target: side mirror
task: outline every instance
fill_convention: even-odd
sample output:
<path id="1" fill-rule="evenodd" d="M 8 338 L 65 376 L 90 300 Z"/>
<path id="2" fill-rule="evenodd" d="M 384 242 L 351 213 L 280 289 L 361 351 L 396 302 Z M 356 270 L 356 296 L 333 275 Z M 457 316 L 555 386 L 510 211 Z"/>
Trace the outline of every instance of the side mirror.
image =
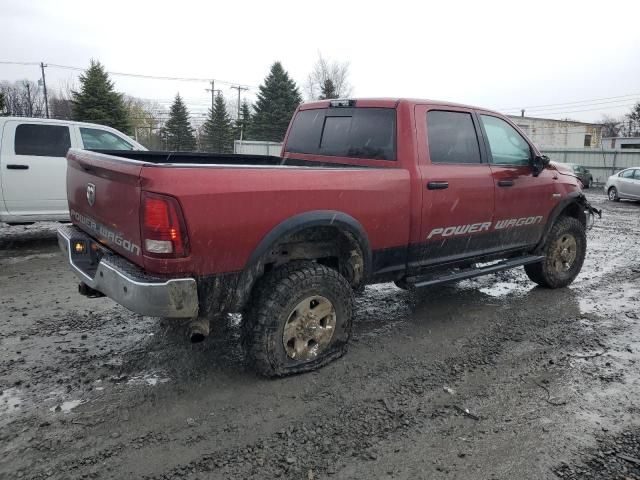
<path id="1" fill-rule="evenodd" d="M 533 171 L 533 176 L 536 177 L 549 165 L 550 161 L 549 157 L 545 155 L 535 155 L 531 163 Z"/>

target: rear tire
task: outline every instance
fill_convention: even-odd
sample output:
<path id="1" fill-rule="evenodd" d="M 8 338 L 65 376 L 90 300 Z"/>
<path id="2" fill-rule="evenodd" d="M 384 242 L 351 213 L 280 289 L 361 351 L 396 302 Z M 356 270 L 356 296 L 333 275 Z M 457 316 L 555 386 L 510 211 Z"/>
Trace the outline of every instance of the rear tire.
<path id="1" fill-rule="evenodd" d="M 353 291 L 346 279 L 333 269 L 310 261 L 304 261 L 282 266 L 264 276 L 254 290 L 244 321 L 244 342 L 247 356 L 257 372 L 268 377 L 278 377 L 315 370 L 342 356 L 346 351 L 352 327 Z"/>
<path id="2" fill-rule="evenodd" d="M 608 196 L 609 200 L 617 202 L 621 201 L 617 191 L 616 187 L 610 187 L 608 191 Z"/>
<path id="3" fill-rule="evenodd" d="M 563 216 L 556 221 L 548 235 L 543 248 L 545 259 L 541 262 L 524 266 L 525 271 L 529 278 L 540 286 L 548 288 L 560 288 L 571 284 L 579 273 L 583 264 L 586 252 L 586 234 L 584 225 L 576 218 Z"/>

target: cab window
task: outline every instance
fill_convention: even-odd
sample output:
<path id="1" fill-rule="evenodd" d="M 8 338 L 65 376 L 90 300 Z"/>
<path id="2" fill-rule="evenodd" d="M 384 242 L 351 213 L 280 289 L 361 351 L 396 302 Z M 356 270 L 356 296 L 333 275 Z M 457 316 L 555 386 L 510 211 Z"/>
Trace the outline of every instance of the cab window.
<path id="1" fill-rule="evenodd" d="M 80 130 L 83 143 L 85 149 L 125 150 L 133 150 L 133 145 L 130 144 L 123 139 L 112 133 L 105 130 L 81 127 Z"/>
<path id="2" fill-rule="evenodd" d="M 489 146 L 491 163 L 503 165 L 528 165 L 531 157 L 531 150 L 529 145 L 519 133 L 510 125 L 502 119 L 488 115 L 480 115 Z"/>
<path id="3" fill-rule="evenodd" d="M 432 163 L 465 164 L 478 164 L 481 160 L 478 141 L 473 121 L 470 113 L 432 110 L 427 113 L 427 128 L 430 159 Z"/>
<path id="4" fill-rule="evenodd" d="M 71 145 L 69 129 L 67 126 L 35 124 L 21 124 L 16 127 L 14 149 L 16 155 L 38 156 L 61 157 L 65 157 Z"/>

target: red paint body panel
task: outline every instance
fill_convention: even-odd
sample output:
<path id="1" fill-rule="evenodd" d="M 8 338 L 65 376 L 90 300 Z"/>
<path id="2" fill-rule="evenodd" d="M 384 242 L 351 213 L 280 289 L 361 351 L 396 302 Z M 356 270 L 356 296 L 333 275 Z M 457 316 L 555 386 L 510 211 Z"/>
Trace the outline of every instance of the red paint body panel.
<path id="1" fill-rule="evenodd" d="M 343 164 L 343 168 L 278 166 L 255 167 L 249 166 L 154 164 L 115 158 L 90 152 L 72 151 L 69 155 L 68 188 L 70 208 L 87 216 L 140 245 L 140 197 L 142 191 L 171 195 L 178 200 L 184 216 L 190 244 L 190 256 L 179 259 L 149 258 L 122 248 L 106 237 L 99 239 L 110 248 L 152 273 L 206 275 L 241 271 L 260 242 L 275 227 L 295 215 L 316 210 L 335 210 L 349 215 L 363 226 L 373 251 L 417 246 L 425 242 L 432 228 L 535 215 L 549 216 L 553 207 L 569 193 L 580 189 L 576 180 L 568 176 L 560 175 L 552 165 L 538 177 L 533 177 L 531 168 L 491 166 L 487 163 L 474 165 L 432 164 L 429 155 L 425 113 L 430 108 L 472 112 L 480 110 L 462 105 L 420 100 L 385 99 L 358 99 L 356 107 L 396 108 L 396 161 L 360 159 L 288 153 L 284 144 L 282 157 L 334 164 Z M 448 180 L 451 187 L 445 190 L 426 190 L 426 184 L 432 180 Z M 86 201 L 87 182 L 96 185 L 96 203 L 91 208 Z M 515 181 L 512 190 L 497 188 L 497 181 L 508 178 Z M 302 105 L 299 110 L 328 107 L 328 100 Z M 468 234 L 467 253 L 473 254 L 475 237 Z M 83 223 L 74 217 L 73 222 L 95 236 Z M 492 112 L 512 124 L 508 119 Z"/>
<path id="2" fill-rule="evenodd" d="M 67 183 L 68 199 L 72 222 L 118 253 L 141 266 L 140 257 L 118 245 L 104 236 L 96 235 L 78 215 L 94 220 L 111 231 L 120 235 L 136 245 L 141 246 L 139 214 L 140 198 L 139 176 L 143 166 L 137 162 L 123 162 L 115 158 L 86 151 L 71 151 L 68 156 Z M 89 183 L 95 185 L 95 205 L 89 206 L 87 199 L 87 187 Z"/>
<path id="3" fill-rule="evenodd" d="M 294 215 L 315 210 L 334 210 L 344 212 L 359 221 L 367 232 L 373 250 L 407 244 L 409 240 L 410 209 L 409 204 L 409 172 L 400 169 L 326 169 L 283 167 L 285 168 L 144 167 L 141 175 L 142 189 L 158 193 L 168 193 L 179 199 L 186 220 L 192 255 L 187 263 L 145 258 L 144 267 L 151 272 L 162 273 L 186 272 L 199 275 L 239 271 L 262 239 L 276 226 Z M 176 181 L 187 177 L 188 181 Z"/>

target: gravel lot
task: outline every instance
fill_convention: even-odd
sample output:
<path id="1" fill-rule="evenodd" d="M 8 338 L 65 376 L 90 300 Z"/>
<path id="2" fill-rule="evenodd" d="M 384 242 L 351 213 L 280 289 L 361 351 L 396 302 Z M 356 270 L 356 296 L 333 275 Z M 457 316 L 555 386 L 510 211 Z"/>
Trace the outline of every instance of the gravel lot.
<path id="1" fill-rule="evenodd" d="M 57 249 L 54 224 L 0 228 L 0 478 L 266 479 L 369 478 L 427 479 L 596 478 L 640 479 L 640 202 L 610 203 L 597 191 L 588 197 L 605 215 L 588 234 L 588 256 L 581 274 L 571 287 L 558 290 L 536 289 L 521 269 L 414 293 L 402 291 L 391 284 L 370 287 L 359 297 L 353 343 L 347 356 L 317 372 L 279 380 L 260 379 L 246 367 L 239 341 L 239 317 L 230 315 L 204 344 L 190 345 L 181 326 L 138 316 L 106 299 L 89 300 L 76 293 L 76 282 Z"/>

